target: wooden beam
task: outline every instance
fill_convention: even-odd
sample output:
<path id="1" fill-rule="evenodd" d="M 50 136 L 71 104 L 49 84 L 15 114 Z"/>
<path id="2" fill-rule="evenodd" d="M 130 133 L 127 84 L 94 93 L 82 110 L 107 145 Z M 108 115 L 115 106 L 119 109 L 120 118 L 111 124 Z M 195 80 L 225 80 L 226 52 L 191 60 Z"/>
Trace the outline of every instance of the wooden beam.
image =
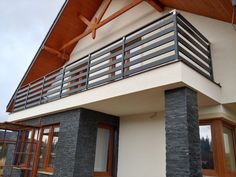
<path id="1" fill-rule="evenodd" d="M 46 46 L 45 45 L 43 49 L 49 53 L 50 53 L 57 56 L 58 57 L 62 59 L 67 61 L 68 59 L 69 61 L 69 55 L 65 53 L 59 51 L 50 47 Z"/>
<path id="2" fill-rule="evenodd" d="M 158 11 L 161 12 L 164 10 L 164 5 L 158 0 L 146 0 L 147 4 L 148 3 L 154 8 Z"/>
<path id="3" fill-rule="evenodd" d="M 106 0 L 104 7 L 101 12 L 99 16 L 98 17 L 98 24 L 100 22 L 108 8 L 111 3 L 112 0 Z"/>
<path id="4" fill-rule="evenodd" d="M 99 28 L 113 20 L 129 10 L 144 1 L 145 0 L 133 0 L 131 3 L 114 13 L 113 14 L 102 21 L 95 25 L 95 30 Z M 76 42 L 77 42 L 82 38 L 86 36 L 91 33 L 94 29 L 90 29 L 88 30 L 74 38 L 65 44 L 60 48 L 60 51 L 64 50 L 64 49 L 73 44 Z"/>
<path id="5" fill-rule="evenodd" d="M 80 14 L 79 17 L 81 20 L 82 21 L 88 26 L 92 23 L 87 19 L 87 18 Z"/>

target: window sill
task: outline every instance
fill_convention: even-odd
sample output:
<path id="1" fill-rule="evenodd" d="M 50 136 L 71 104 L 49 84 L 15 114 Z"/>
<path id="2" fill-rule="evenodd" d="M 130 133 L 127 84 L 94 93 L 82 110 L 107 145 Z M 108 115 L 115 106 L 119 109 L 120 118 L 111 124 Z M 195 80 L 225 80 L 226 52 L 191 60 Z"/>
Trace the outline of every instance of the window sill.
<path id="1" fill-rule="evenodd" d="M 53 175 L 55 173 L 51 172 L 43 171 L 38 171 L 38 173 L 43 174 L 49 175 Z"/>

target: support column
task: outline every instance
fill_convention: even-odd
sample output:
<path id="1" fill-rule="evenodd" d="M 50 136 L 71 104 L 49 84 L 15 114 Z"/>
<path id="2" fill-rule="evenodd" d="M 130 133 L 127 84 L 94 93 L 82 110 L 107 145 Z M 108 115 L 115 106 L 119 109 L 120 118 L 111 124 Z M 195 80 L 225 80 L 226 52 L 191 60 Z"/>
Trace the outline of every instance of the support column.
<path id="1" fill-rule="evenodd" d="M 197 98 L 197 93 L 194 91 L 186 87 L 165 91 L 165 102 L 166 134 L 166 177 L 202 177 L 201 168 L 200 138 L 199 135 L 198 113 Z"/>

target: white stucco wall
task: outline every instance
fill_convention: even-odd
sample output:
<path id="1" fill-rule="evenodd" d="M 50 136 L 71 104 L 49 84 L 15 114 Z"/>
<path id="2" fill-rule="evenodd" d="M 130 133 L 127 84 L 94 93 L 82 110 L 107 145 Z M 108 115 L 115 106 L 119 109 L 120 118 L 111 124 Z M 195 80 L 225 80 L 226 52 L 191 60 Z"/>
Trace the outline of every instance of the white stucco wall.
<path id="1" fill-rule="evenodd" d="M 149 114 L 143 114 L 121 117 L 120 122 L 119 146 L 118 169 L 118 177 L 165 177 L 165 143 L 165 122 L 162 114 L 147 113 Z"/>

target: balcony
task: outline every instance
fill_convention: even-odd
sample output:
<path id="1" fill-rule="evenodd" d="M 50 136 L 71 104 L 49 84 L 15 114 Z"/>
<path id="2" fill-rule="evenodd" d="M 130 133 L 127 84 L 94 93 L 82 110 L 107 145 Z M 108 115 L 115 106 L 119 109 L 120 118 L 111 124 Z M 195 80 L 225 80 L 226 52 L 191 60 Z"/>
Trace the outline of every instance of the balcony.
<path id="1" fill-rule="evenodd" d="M 76 61 L 54 71 L 41 78 L 19 88 L 16 93 L 14 99 L 15 99 L 13 112 L 16 112 L 35 106 L 53 101 L 95 88 L 103 85 L 108 84 L 140 74 L 176 62 L 182 62 L 208 79 L 213 81 L 212 63 L 211 61 L 210 42 L 189 22 L 180 14 L 172 12 L 136 30 L 109 44 L 81 58 Z"/>

